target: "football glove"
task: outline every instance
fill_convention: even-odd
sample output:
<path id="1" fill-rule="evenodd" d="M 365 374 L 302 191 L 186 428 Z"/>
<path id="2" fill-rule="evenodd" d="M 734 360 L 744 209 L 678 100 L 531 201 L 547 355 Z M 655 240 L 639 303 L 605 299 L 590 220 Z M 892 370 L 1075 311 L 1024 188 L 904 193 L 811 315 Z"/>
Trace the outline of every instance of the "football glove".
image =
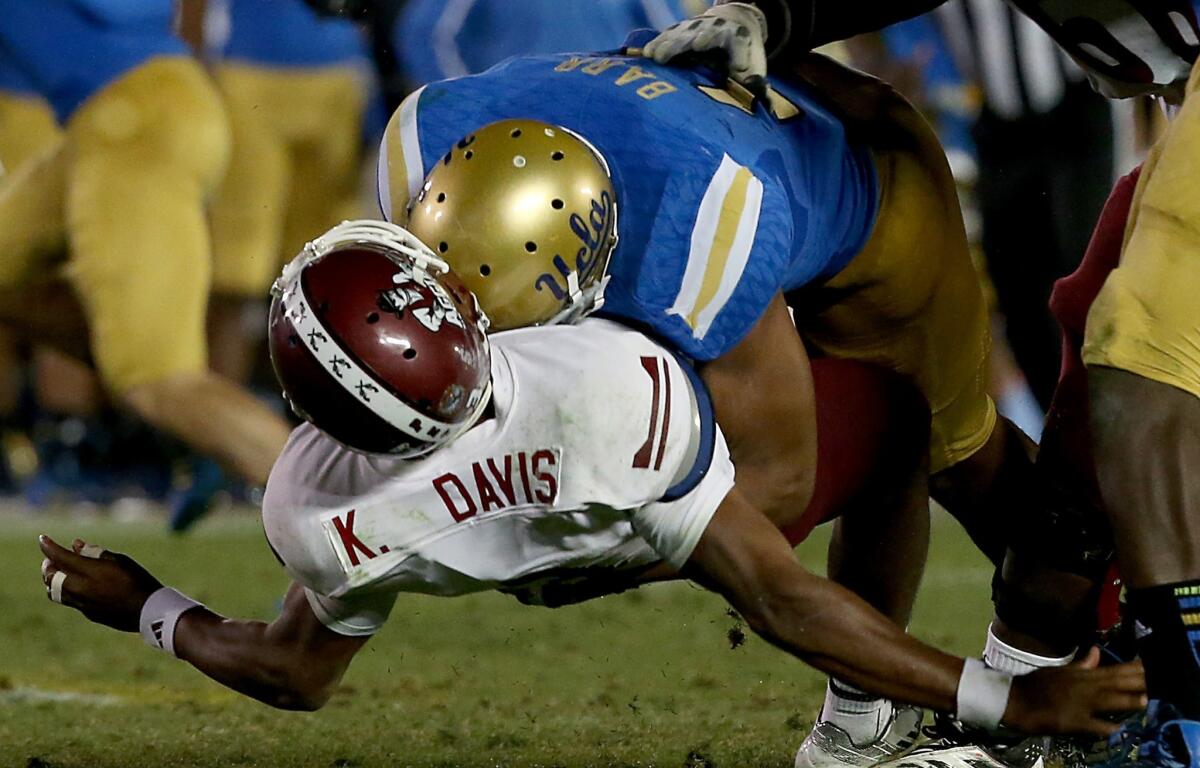
<path id="1" fill-rule="evenodd" d="M 703 61 L 712 61 L 725 69 L 731 78 L 755 92 L 760 92 L 764 86 L 767 67 L 767 20 L 764 12 L 750 3 L 730 2 L 712 7 L 696 17 L 679 22 L 666 29 L 646 45 L 641 53 L 659 63 L 666 64 L 679 57 L 690 54 Z"/>

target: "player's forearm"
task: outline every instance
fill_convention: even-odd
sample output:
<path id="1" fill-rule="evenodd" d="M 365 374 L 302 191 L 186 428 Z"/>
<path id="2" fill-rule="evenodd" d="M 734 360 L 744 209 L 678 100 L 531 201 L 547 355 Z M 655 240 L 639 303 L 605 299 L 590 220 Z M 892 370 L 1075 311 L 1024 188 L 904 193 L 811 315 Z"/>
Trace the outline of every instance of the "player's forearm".
<path id="1" fill-rule="evenodd" d="M 932 10 L 946 0 L 889 0 L 885 2 L 865 3 L 840 0 L 748 0 L 765 12 L 768 24 L 767 50 L 774 65 L 783 65 L 814 48 L 831 42 L 874 31 Z"/>
<path id="2" fill-rule="evenodd" d="M 851 592 L 833 583 L 810 575 L 806 584 L 780 588 L 762 602 L 756 618 L 746 618 L 767 640 L 825 672 L 871 693 L 942 711 L 954 711 L 963 661 L 914 639 Z"/>
<path id="3" fill-rule="evenodd" d="M 175 635 L 175 654 L 207 676 L 227 687 L 276 708 L 294 710 L 315 710 L 323 705 L 340 676 L 340 671 L 335 675 L 325 674 L 299 657 L 290 647 L 272 636 L 271 625 L 257 621 L 226 619 L 204 608 L 196 608 L 181 616 Z"/>

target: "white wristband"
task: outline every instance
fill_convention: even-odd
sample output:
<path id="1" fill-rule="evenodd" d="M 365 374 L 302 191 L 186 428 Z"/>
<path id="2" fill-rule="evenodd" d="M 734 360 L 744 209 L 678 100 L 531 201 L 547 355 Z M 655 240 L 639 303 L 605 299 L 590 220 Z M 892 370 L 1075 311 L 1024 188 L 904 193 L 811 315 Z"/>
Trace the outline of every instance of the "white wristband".
<path id="1" fill-rule="evenodd" d="M 169 587 L 161 587 L 148 598 L 143 606 L 140 616 L 140 633 L 145 642 L 152 647 L 166 652 L 175 657 L 174 634 L 178 620 L 186 611 L 203 605 Z"/>
<path id="2" fill-rule="evenodd" d="M 968 658 L 965 662 L 957 690 L 957 718 L 965 724 L 991 729 L 998 728 L 1005 712 L 1013 679 L 1013 675 L 988 668 L 980 659 Z"/>

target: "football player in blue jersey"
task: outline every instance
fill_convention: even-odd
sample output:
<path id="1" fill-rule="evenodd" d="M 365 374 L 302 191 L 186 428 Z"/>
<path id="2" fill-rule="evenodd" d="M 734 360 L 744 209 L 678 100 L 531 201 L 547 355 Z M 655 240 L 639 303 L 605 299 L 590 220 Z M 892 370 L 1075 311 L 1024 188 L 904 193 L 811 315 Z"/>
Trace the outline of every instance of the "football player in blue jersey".
<path id="1" fill-rule="evenodd" d="M 618 53 L 514 58 L 480 75 L 430 84 L 408 98 L 393 117 L 383 141 L 379 179 L 383 213 L 410 228 L 445 257 L 478 295 L 498 328 L 565 321 L 595 311 L 638 327 L 674 346 L 699 366 L 727 432 L 739 474 L 758 506 L 779 522 L 809 501 L 815 466 L 809 353 L 870 361 L 903 373 L 917 383 L 932 411 L 929 463 L 943 501 L 969 522 L 971 533 L 996 563 L 1004 556 L 1003 540 L 994 530 L 1037 501 L 1025 438 L 998 416 L 985 388 L 989 338 L 984 300 L 969 255 L 953 181 L 937 139 L 911 106 L 884 84 L 815 56 L 794 77 L 760 84 L 761 98 L 709 70 L 666 67 L 636 56 Z M 881 760 L 918 727 L 919 716 L 834 682 L 831 707 L 852 713 L 840 723 L 855 744 Z M 915 567 L 909 552 L 897 548 L 842 576 L 903 626 L 916 581 L 900 576 Z M 634 49 L 650 37 L 630 38 Z"/>
<path id="2" fill-rule="evenodd" d="M 214 77 L 229 116 L 233 142 L 230 166 L 211 206 L 213 237 L 213 293 L 225 299 L 264 299 L 281 266 L 315 236 L 346 217 L 358 187 L 361 140 L 367 97 L 368 62 L 365 36 L 353 22 L 321 18 L 300 0 L 207 0 L 206 29 L 217 30 L 204 40 Z M 240 360 L 229 366 L 229 374 L 241 379 L 248 373 L 249 360 Z"/>
<path id="3" fill-rule="evenodd" d="M 64 134 L 57 147 L 2 181 L 0 194 L 0 320 L 91 359 L 111 395 L 153 425 L 179 436 L 199 451 L 216 456 L 252 482 L 262 483 L 286 438 L 287 423 L 238 386 L 209 372 L 203 327 L 211 270 L 204 201 L 220 180 L 228 157 L 228 126 L 215 88 L 172 30 L 174 3 L 169 0 L 3 0 L 0 4 L 0 48 L 53 109 Z"/>

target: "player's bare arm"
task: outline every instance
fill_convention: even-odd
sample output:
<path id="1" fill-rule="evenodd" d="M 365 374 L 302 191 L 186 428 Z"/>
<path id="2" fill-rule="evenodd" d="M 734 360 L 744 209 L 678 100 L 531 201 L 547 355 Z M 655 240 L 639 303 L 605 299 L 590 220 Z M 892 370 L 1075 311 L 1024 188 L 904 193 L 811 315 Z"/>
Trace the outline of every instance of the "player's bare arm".
<path id="1" fill-rule="evenodd" d="M 271 622 L 228 619 L 200 605 L 180 606 L 185 612 L 175 617 L 170 651 L 219 683 L 276 708 L 294 710 L 316 710 L 325 704 L 357 651 L 366 643 L 366 637 L 347 637 L 330 631 L 314 616 L 298 584 L 291 585 L 278 618 Z M 89 620 L 123 632 L 154 631 L 151 627 L 142 627 L 143 614 L 156 592 L 162 598 L 168 590 L 144 568 L 125 555 L 100 550 L 77 539 L 69 550 L 44 535 L 38 543 L 45 556 L 43 579 L 50 589 L 57 578 L 58 586 L 50 596 L 84 614 Z"/>
<path id="2" fill-rule="evenodd" d="M 796 560 L 785 538 L 759 513 L 747 505 L 735 488 L 726 498 L 695 549 L 684 572 L 725 596 L 756 632 L 769 641 L 814 666 L 874 693 L 944 711 L 957 711 L 962 718 L 966 707 L 976 707 L 973 663 L 939 651 L 910 636 L 848 590 L 806 571 Z M 1013 680 L 1001 722 L 1028 732 L 1050 732 L 1110 734 L 1116 726 L 1099 715 L 1142 706 L 1144 685 L 1140 665 L 1128 665 L 1108 671 L 1095 670 L 1099 658 L 1094 650 L 1085 660 L 1070 667 L 1043 671 Z"/>
<path id="3" fill-rule="evenodd" d="M 738 470 L 738 482 L 751 504 L 782 527 L 804 512 L 813 494 L 817 460 L 816 406 L 810 362 L 781 295 L 776 297 L 748 335 L 731 352 L 703 366 L 700 373 L 712 397 L 717 419 L 729 444 L 731 455 Z M 746 397 L 746 382 L 755 382 L 755 397 Z"/>

